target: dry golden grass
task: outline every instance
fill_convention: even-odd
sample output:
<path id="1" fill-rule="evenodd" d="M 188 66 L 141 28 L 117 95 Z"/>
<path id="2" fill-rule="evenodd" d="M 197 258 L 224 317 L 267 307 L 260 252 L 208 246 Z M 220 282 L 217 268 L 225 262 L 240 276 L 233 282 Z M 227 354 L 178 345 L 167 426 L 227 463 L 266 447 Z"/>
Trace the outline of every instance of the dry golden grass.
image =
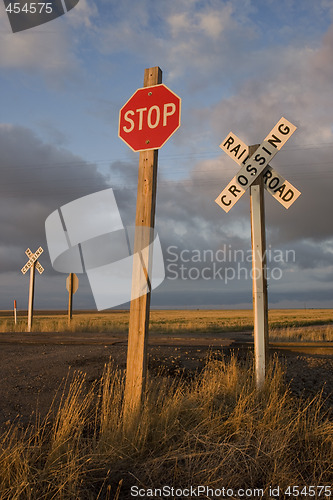
<path id="1" fill-rule="evenodd" d="M 302 327 L 274 328 L 270 329 L 269 335 L 270 341 L 294 341 L 317 342 L 329 342 L 333 341 L 333 325 L 315 325 L 311 327 Z"/>
<path id="2" fill-rule="evenodd" d="M 45 421 L 22 432 L 14 425 L 2 435 L 0 442 L 0 491 L 2 500 L 97 499 L 129 499 L 131 485 L 154 488 L 170 485 L 178 488 L 201 485 L 219 488 L 223 486 L 231 488 L 252 487 L 267 489 L 269 485 L 278 485 L 283 489 L 290 484 L 313 485 L 330 485 L 333 479 L 333 421 L 325 412 L 321 395 L 308 402 L 293 398 L 283 382 L 283 369 L 276 359 L 270 365 L 265 386 L 261 393 L 256 393 L 251 359 L 241 363 L 234 357 L 208 360 L 205 370 L 190 382 L 181 378 L 175 379 L 162 374 L 149 379 L 145 402 L 134 426 L 125 429 L 122 420 L 124 377 L 109 364 L 99 382 L 87 388 L 82 374 L 77 373 L 63 398 L 55 418 L 50 415 Z"/>
<path id="3" fill-rule="evenodd" d="M 150 333 L 155 334 L 215 333 L 233 331 L 243 331 L 253 329 L 253 310 L 152 310 L 150 318 Z M 82 313 L 75 315 L 69 327 L 66 315 L 39 314 L 34 317 L 33 331 L 40 332 L 110 332 L 115 334 L 128 332 L 129 311 L 111 311 L 106 313 L 91 312 L 86 314 Z M 276 333 L 279 329 L 298 328 L 311 325 L 328 325 L 333 323 L 333 309 L 309 309 L 305 310 L 269 310 L 269 327 Z M 12 316 L 3 315 L 0 324 L 0 332 L 20 331 L 24 332 L 27 328 L 27 319 L 20 316 L 16 328 Z"/>

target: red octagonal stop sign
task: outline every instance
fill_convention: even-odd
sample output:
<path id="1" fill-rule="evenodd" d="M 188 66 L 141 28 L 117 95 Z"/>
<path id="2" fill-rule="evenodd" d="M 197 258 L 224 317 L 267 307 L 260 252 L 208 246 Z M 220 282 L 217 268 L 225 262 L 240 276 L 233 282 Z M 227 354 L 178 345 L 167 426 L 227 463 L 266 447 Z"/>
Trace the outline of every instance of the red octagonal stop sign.
<path id="1" fill-rule="evenodd" d="M 121 109 L 119 117 L 119 136 L 133 151 L 139 151 L 157 149 L 161 148 L 170 137 L 180 126 L 181 99 L 167 87 L 163 84 L 138 89 Z"/>

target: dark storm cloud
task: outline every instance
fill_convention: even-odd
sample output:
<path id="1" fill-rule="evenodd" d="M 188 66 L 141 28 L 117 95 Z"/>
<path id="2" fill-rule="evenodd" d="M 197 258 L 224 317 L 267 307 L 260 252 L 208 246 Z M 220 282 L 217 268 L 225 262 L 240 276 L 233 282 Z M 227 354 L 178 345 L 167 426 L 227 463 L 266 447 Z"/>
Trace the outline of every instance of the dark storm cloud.
<path id="1" fill-rule="evenodd" d="M 2 256 L 0 267 L 2 271 L 20 269 L 20 264 L 25 258 L 24 252 L 28 246 L 45 246 L 44 224 L 47 217 L 50 213 L 64 204 L 76 198 L 107 187 L 105 179 L 97 170 L 96 166 L 88 163 L 68 151 L 43 142 L 28 129 L 21 127 L 6 125 L 0 125 L 1 168 L 0 209 L 1 242 L 0 247 Z M 16 260 L 20 254 L 20 262 Z"/>
<path id="2" fill-rule="evenodd" d="M 0 144 L 2 151 L 2 180 L 0 206 L 0 221 L 2 238 L 0 249 L 2 281 L 8 283 L 10 270 L 16 277 L 7 284 L 13 295 L 26 294 L 22 290 L 22 282 L 27 286 L 27 279 L 19 274 L 27 259 L 24 252 L 28 246 L 34 251 L 41 245 L 46 249 L 41 261 L 47 272 L 38 281 L 44 297 L 39 299 L 40 307 L 47 307 L 49 296 L 57 305 L 65 293 L 65 277 L 54 272 L 48 259 L 44 228 L 45 219 L 53 210 L 77 198 L 109 187 L 113 187 L 124 225 L 134 225 L 137 189 L 138 161 L 118 161 L 111 164 L 108 171 L 101 175 L 95 165 L 88 163 L 64 149 L 44 143 L 29 130 L 21 127 L 2 125 L 0 129 Z M 222 154 L 216 159 L 198 162 L 186 178 L 171 182 L 159 171 L 156 214 L 156 227 L 160 237 L 167 267 L 168 248 L 172 245 L 179 256 L 186 249 L 186 259 L 193 252 L 211 251 L 215 255 L 220 250 L 242 251 L 247 257 L 251 247 L 250 230 L 249 197 L 246 193 L 229 214 L 225 214 L 213 201 L 236 169 Z M 326 269 L 328 277 L 332 263 L 332 230 L 326 219 L 318 220 L 318 209 L 328 212 L 331 201 L 329 182 L 323 179 L 312 183 L 313 168 L 307 163 L 308 187 L 300 185 L 304 181 L 289 179 L 303 191 L 301 197 L 288 212 L 266 193 L 267 219 L 267 246 L 282 253 L 293 249 L 296 259 L 288 262 L 279 262 L 278 267 L 283 270 L 286 281 L 272 281 L 270 285 L 270 300 L 277 304 L 283 296 L 301 300 L 310 300 L 313 295 L 311 287 L 317 290 L 316 295 L 330 296 L 319 286 L 326 283 L 322 271 Z M 251 305 L 251 281 L 237 278 L 226 284 L 218 278 L 209 283 L 204 280 L 167 280 L 154 294 L 153 304 L 157 306 L 230 306 L 234 304 Z M 281 161 L 281 171 L 287 178 L 288 163 L 295 164 L 309 158 L 303 150 L 290 148 Z M 82 307 L 94 307 L 87 280 L 82 275 L 77 299 Z M 300 293 L 290 285 L 297 282 L 297 270 L 307 270 L 303 277 L 307 282 Z M 228 257 L 222 266 L 236 267 L 237 262 Z M 320 164 L 328 159 L 328 151 L 321 152 Z M 206 264 L 203 260 L 194 264 L 200 272 Z M 243 267 L 250 271 L 251 262 L 244 262 Z M 285 286 L 288 292 L 281 291 L 281 286 Z M 313 150 L 317 158 L 319 151 Z M 6 302 L 6 294 L 1 298 Z M 288 276 L 289 271 L 296 273 Z"/>

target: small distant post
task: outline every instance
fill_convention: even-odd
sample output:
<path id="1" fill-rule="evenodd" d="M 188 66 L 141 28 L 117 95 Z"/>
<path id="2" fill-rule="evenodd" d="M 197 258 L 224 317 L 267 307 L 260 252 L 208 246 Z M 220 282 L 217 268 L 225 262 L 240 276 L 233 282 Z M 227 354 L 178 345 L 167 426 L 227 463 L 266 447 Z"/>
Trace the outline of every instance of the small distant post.
<path id="1" fill-rule="evenodd" d="M 78 288 L 79 282 L 77 275 L 74 273 L 70 273 L 66 280 L 66 286 L 68 293 L 69 291 L 68 312 L 68 325 L 70 325 L 70 323 L 72 319 L 72 318 L 73 296 L 76 292 Z"/>
<path id="2" fill-rule="evenodd" d="M 24 274 L 30 269 L 29 295 L 28 316 L 28 332 L 30 332 L 32 327 L 33 317 L 34 290 L 35 276 L 35 269 L 38 269 L 39 274 L 43 274 L 44 269 L 38 261 L 39 256 L 43 253 L 42 247 L 39 247 L 37 251 L 33 254 L 29 248 L 25 252 L 29 259 L 29 260 L 26 264 L 20 271 Z"/>
<path id="3" fill-rule="evenodd" d="M 17 324 L 17 304 L 15 298 L 14 300 L 14 322 L 16 326 Z"/>

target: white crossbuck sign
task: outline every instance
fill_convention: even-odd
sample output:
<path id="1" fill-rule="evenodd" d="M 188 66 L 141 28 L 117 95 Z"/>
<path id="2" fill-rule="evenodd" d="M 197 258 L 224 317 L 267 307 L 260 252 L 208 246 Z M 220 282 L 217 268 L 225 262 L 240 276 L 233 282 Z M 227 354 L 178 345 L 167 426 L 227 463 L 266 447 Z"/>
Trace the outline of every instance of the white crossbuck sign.
<path id="1" fill-rule="evenodd" d="M 263 174 L 264 185 L 268 192 L 287 209 L 301 194 L 292 184 L 287 181 L 272 168 L 268 163 L 289 139 L 297 128 L 287 120 L 282 117 L 255 152 L 250 158 L 247 145 L 231 132 L 220 145 L 221 149 L 242 166 L 238 173 L 214 201 L 226 212 L 230 210 L 261 173 Z"/>
<path id="2" fill-rule="evenodd" d="M 29 248 L 25 252 L 29 259 L 29 260 L 26 264 L 21 270 L 21 271 L 24 275 L 33 265 L 36 261 L 36 269 L 38 270 L 39 274 L 43 274 L 44 269 L 40 263 L 37 260 L 43 252 L 44 250 L 40 246 L 37 251 L 33 254 Z"/>

